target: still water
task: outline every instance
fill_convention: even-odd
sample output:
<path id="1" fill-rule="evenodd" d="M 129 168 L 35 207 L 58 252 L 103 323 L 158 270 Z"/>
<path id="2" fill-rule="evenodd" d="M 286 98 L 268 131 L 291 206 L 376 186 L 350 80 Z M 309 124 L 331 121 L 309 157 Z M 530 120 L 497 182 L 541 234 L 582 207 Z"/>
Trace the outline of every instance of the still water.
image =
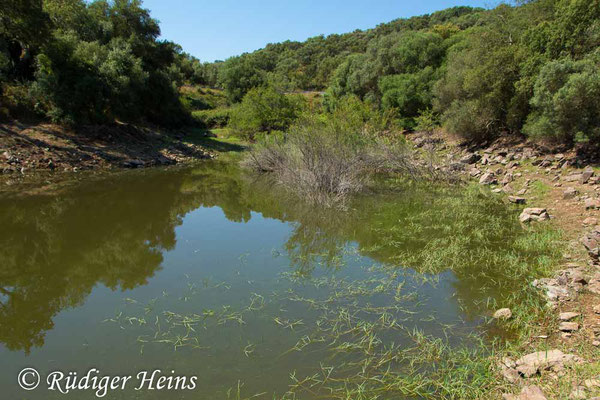
<path id="1" fill-rule="evenodd" d="M 351 200 L 343 211 L 309 206 L 241 172 L 233 162 L 211 161 L 194 167 L 125 172 L 98 176 L 80 175 L 77 181 L 67 181 L 0 193 L 0 384 L 5 399 L 95 399 L 94 391 L 74 391 L 66 395 L 46 390 L 44 382 L 35 390 L 25 392 L 17 383 L 18 372 L 27 366 L 38 370 L 43 380 L 52 371 L 85 373 L 95 367 L 103 375 L 131 375 L 160 368 L 163 375 L 197 377 L 195 390 L 134 390 L 134 382 L 124 390 L 109 391 L 105 399 L 175 399 L 280 398 L 291 389 L 297 398 L 313 398 L 325 395 L 336 380 L 384 369 L 402 368 L 401 363 L 367 364 L 393 349 L 411 346 L 414 329 L 457 345 L 469 334 L 490 335 L 487 303 L 519 286 L 502 275 L 502 266 L 488 255 L 514 252 L 522 233 L 512 210 L 493 197 L 470 188 L 444 188 L 392 182 Z M 533 259 L 540 255 L 521 251 L 520 257 Z"/>

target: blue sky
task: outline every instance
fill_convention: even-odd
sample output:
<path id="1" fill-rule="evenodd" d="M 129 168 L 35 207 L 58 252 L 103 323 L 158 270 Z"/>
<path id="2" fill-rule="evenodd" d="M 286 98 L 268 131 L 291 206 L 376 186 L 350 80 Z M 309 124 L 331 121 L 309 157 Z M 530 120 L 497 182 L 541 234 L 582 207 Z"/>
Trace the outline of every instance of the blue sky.
<path id="1" fill-rule="evenodd" d="M 301 40 L 321 34 L 342 33 L 375 27 L 379 23 L 387 22 L 397 18 L 419 15 L 458 5 L 489 7 L 496 3 L 490 1 L 474 0 L 444 1 L 436 0 L 255 0 L 144 0 L 144 7 L 151 10 L 151 15 L 161 22 L 162 37 L 180 44 L 185 51 L 204 61 L 214 61 L 261 48 L 270 43 L 292 40 Z"/>

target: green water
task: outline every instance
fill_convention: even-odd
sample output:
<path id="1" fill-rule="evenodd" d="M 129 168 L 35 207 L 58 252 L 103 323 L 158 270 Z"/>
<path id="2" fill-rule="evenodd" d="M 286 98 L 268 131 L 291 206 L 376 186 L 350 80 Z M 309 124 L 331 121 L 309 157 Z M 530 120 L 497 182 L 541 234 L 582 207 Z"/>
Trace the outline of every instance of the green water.
<path id="1" fill-rule="evenodd" d="M 80 175 L 77 180 L 0 192 L 0 387 L 6 399 L 95 398 L 93 391 L 75 391 L 66 395 L 46 390 L 44 382 L 34 391 L 23 391 L 17 384 L 17 374 L 25 367 L 37 368 L 43 378 L 52 371 L 84 373 L 94 367 L 104 375 L 136 375 L 138 371 L 158 369 L 176 375 L 197 376 L 196 390 L 140 390 L 110 391 L 106 399 L 235 399 L 239 385 L 242 399 L 264 392 L 259 398 L 281 398 L 297 379 L 326 374 L 342 379 L 365 371 L 364 358 L 413 345 L 407 333 L 415 328 L 459 346 L 468 334 L 494 335 L 484 317 L 489 313 L 486 303 L 518 291 L 518 278 L 508 278 L 498 255 L 509 255 L 523 260 L 540 260 L 540 254 L 523 244 L 523 233 L 515 218 L 515 210 L 475 188 L 447 188 L 388 182 L 348 202 L 346 210 L 318 209 L 278 191 L 269 183 L 241 173 L 235 163 L 214 161 L 190 168 L 157 169 L 96 176 Z M 296 389 L 296 398 L 326 397 L 331 383 Z M 368 367 L 402 369 L 401 362 Z"/>

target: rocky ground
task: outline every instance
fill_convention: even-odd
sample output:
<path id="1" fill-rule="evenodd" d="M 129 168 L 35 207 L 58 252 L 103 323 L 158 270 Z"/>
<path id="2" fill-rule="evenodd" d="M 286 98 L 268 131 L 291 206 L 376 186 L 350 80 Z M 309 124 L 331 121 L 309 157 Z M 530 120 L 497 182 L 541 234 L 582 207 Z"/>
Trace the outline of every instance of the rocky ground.
<path id="1" fill-rule="evenodd" d="M 470 148 L 442 135 L 415 134 L 410 137 L 416 148 L 432 149 L 443 159 L 439 166 L 486 186 L 509 202 L 526 205 L 521 214 L 516 216 L 524 225 L 547 223 L 550 219 L 563 231 L 568 244 L 563 265 L 554 276 L 525 283 L 537 287 L 546 298 L 550 308 L 554 310 L 556 320 L 546 334 L 532 339 L 532 343 L 543 339 L 547 351 L 526 353 L 516 360 L 505 358 L 499 364 L 500 373 L 508 383 L 515 385 L 511 393 L 502 394 L 505 400 L 541 400 L 555 398 L 552 387 L 568 370 L 584 363 L 593 363 L 599 370 L 600 351 L 600 170 L 595 165 L 594 155 L 587 157 L 576 150 L 562 152 L 538 146 L 521 140 L 505 141 L 501 140 L 482 148 Z M 573 380 L 568 399 L 600 399 L 600 373 L 595 379 Z M 500 319 L 511 318 L 511 309 L 500 309 L 493 317 Z M 565 354 L 559 348 L 570 350 Z"/>
<path id="2" fill-rule="evenodd" d="M 212 158 L 212 154 L 202 147 L 180 141 L 184 137 L 180 134 L 158 132 L 152 129 L 139 127 L 127 124 L 116 123 L 109 125 L 81 127 L 75 130 L 49 124 L 29 124 L 12 123 L 8 124 L 0 124 L 0 172 L 4 174 L 24 174 L 38 170 L 70 171 L 117 168 L 139 168 L 158 165 L 169 165 L 202 158 Z"/>

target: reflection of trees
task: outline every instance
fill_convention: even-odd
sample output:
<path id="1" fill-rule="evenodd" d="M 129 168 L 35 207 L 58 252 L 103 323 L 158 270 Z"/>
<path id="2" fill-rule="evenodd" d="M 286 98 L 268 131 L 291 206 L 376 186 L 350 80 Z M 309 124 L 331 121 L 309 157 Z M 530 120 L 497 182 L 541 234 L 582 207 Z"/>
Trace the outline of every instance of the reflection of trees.
<path id="1" fill-rule="evenodd" d="M 516 283 L 525 276 L 506 272 L 506 266 L 515 262 L 530 263 L 541 255 L 540 248 L 517 246 L 524 234 L 510 212 L 496 200 L 471 190 L 461 194 L 443 189 L 412 189 L 401 192 L 360 196 L 353 200 L 346 211 L 315 208 L 275 190 L 269 182 L 251 180 L 232 163 L 212 161 L 198 168 L 179 170 L 136 172 L 88 182 L 63 190 L 59 195 L 41 195 L 0 199 L 0 341 L 12 349 L 29 349 L 43 344 L 45 332 L 53 327 L 52 318 L 62 309 L 80 304 L 98 282 L 114 290 L 132 288 L 145 283 L 160 267 L 163 251 L 175 247 L 175 229 L 187 212 L 201 206 L 221 208 L 228 219 L 238 222 L 248 222 L 253 211 L 294 225 L 285 247 L 297 272 L 307 275 L 311 273 L 317 260 L 331 266 L 338 266 L 347 242 L 355 242 L 361 254 L 392 266 L 409 266 L 418 272 L 435 274 L 451 269 L 456 277 L 455 287 L 458 300 L 463 302 L 467 313 L 478 314 L 481 310 L 477 303 L 489 296 L 495 296 L 507 287 L 520 288 Z"/>
<path id="2" fill-rule="evenodd" d="M 96 180 L 62 191 L 57 195 L 42 195 L 0 199 L 0 324 L 0 340 L 9 348 L 29 351 L 31 347 L 43 345 L 45 332 L 53 327 L 52 317 L 63 309 L 81 304 L 96 284 L 101 283 L 112 289 L 129 289 L 145 283 L 160 266 L 162 259 L 161 251 L 175 246 L 174 227 L 180 223 L 180 216 L 193 206 L 193 200 L 181 195 L 182 174 L 151 174 L 151 176 L 122 176 L 113 180 Z"/>
<path id="3" fill-rule="evenodd" d="M 237 186 L 235 204 L 216 193 L 212 194 L 216 205 L 224 204 L 229 210 L 226 215 L 249 215 L 250 211 L 259 212 L 265 217 L 293 223 L 294 228 L 285 245 L 296 272 L 306 275 L 311 273 L 317 260 L 332 267 L 338 266 L 345 246 L 349 242 L 356 243 L 361 254 L 391 266 L 410 267 L 418 272 L 433 275 L 451 270 L 456 278 L 454 284 L 457 299 L 461 302 L 467 315 L 478 316 L 484 310 L 487 299 L 518 293 L 524 281 L 536 275 L 535 267 L 541 259 L 557 256 L 551 242 L 526 243 L 530 233 L 523 231 L 511 210 L 494 197 L 480 192 L 478 187 L 450 188 L 415 187 L 399 191 L 361 195 L 353 200 L 346 211 L 331 209 L 319 209 L 273 190 L 267 182 L 251 182 L 233 168 L 227 178 L 236 182 L 222 187 Z"/>

